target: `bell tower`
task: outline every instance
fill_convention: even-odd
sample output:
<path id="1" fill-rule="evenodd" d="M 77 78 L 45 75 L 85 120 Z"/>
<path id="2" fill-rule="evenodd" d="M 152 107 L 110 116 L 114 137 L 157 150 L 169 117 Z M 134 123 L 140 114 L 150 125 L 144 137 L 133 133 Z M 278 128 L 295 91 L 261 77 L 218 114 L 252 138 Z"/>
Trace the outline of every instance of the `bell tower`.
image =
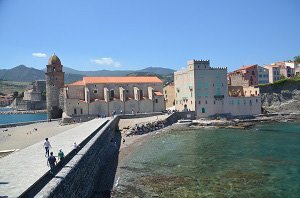
<path id="1" fill-rule="evenodd" d="M 53 119 L 60 118 L 62 117 L 62 113 L 63 111 L 61 106 L 60 108 L 60 100 L 59 102 L 60 95 L 60 91 L 64 86 L 64 72 L 62 71 L 62 67 L 60 59 L 54 54 L 49 58 L 48 62 L 47 69 L 45 73 L 46 79 L 46 93 L 47 111 L 48 119 Z"/>

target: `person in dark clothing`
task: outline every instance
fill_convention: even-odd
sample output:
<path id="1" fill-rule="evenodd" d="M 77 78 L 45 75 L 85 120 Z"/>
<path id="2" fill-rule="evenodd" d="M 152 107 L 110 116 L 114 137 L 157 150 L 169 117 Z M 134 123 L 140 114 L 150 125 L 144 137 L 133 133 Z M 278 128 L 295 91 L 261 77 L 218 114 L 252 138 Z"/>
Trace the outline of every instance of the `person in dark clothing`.
<path id="1" fill-rule="evenodd" d="M 49 157 L 48 158 L 47 162 L 47 166 L 50 166 L 50 174 L 54 174 L 56 164 L 57 164 L 55 156 L 53 156 L 53 152 L 51 152 Z"/>

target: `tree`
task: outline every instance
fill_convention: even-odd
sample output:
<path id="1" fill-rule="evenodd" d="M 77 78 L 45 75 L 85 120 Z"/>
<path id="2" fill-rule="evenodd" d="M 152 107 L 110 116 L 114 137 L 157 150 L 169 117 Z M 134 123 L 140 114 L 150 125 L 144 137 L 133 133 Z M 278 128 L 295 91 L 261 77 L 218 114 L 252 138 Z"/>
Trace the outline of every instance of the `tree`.
<path id="1" fill-rule="evenodd" d="M 294 62 L 300 63 L 300 55 L 296 56 L 294 58 Z"/>
<path id="2" fill-rule="evenodd" d="M 282 73 L 280 76 L 280 79 L 286 79 L 286 78 Z"/>

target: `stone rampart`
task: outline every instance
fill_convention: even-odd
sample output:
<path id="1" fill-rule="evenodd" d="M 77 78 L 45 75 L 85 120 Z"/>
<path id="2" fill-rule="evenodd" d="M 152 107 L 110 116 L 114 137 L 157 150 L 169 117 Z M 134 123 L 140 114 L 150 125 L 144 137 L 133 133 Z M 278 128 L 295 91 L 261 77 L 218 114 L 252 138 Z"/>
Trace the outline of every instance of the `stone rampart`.
<path id="1" fill-rule="evenodd" d="M 46 197 L 57 198 L 62 197 L 66 198 L 70 197 L 91 197 L 97 188 L 97 181 L 99 181 L 99 174 L 108 162 L 108 158 L 116 152 L 118 152 L 119 146 L 116 140 L 118 139 L 116 131 L 118 130 L 118 125 L 119 119 L 148 117 L 151 116 L 160 115 L 163 113 L 152 113 L 148 114 L 128 115 L 117 115 L 98 131 L 96 131 L 79 146 L 81 147 L 77 154 L 71 153 L 65 157 L 67 162 L 55 176 L 49 180 L 49 174 L 44 175 L 45 181 L 40 180 L 33 185 L 30 189 L 23 193 L 20 197 Z M 168 125 L 170 125 L 176 122 L 180 119 L 195 119 L 195 112 L 190 112 L 176 112 L 171 114 L 166 120 Z"/>
<path id="2" fill-rule="evenodd" d="M 90 197 L 95 187 L 95 183 L 98 172 L 105 163 L 105 159 L 109 153 L 112 144 L 111 140 L 114 138 L 115 132 L 118 126 L 119 118 L 117 115 L 115 118 L 111 120 L 85 144 L 77 154 L 66 164 L 64 166 L 51 181 L 46 184 L 35 196 L 38 197 Z"/>

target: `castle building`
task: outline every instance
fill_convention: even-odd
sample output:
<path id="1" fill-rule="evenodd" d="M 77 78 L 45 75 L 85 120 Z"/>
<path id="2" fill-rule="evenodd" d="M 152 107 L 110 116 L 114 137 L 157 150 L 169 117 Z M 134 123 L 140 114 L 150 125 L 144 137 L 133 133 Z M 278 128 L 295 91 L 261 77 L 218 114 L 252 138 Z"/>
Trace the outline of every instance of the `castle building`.
<path id="1" fill-rule="evenodd" d="M 49 58 L 46 72 L 45 74 L 46 78 L 46 95 L 47 111 L 48 119 L 52 119 L 61 118 L 62 116 L 63 108 L 61 104 L 60 103 L 60 99 L 61 91 L 64 86 L 64 73 L 62 69 L 63 67 L 59 58 L 54 54 Z"/>
<path id="2" fill-rule="evenodd" d="M 65 86 L 64 91 L 64 113 L 68 116 L 97 115 L 112 115 L 113 112 L 117 114 L 123 113 L 127 114 L 136 113 L 160 112 L 165 110 L 164 98 L 162 93 L 163 91 L 163 83 L 159 78 L 151 76 L 146 76 L 142 77 L 83 77 L 83 80 Z"/>
<path id="3" fill-rule="evenodd" d="M 253 90 L 252 94 L 245 92 L 242 86 L 236 86 L 241 93 L 229 95 L 229 89 L 227 83 L 227 68 L 216 68 L 210 67 L 210 63 L 209 60 L 192 60 L 187 62 L 187 68 L 181 71 L 174 72 L 175 94 L 175 104 L 176 110 L 183 111 L 189 111 L 187 110 L 195 111 L 198 118 L 220 115 L 245 116 L 259 114 L 261 113 L 261 99 L 259 93 L 259 89 L 249 85 L 249 89 Z"/>
<path id="4" fill-rule="evenodd" d="M 175 106 L 175 89 L 174 82 L 171 83 L 167 85 L 163 88 L 163 92 L 165 100 L 165 104 L 166 108 L 170 108 L 174 106 Z"/>

